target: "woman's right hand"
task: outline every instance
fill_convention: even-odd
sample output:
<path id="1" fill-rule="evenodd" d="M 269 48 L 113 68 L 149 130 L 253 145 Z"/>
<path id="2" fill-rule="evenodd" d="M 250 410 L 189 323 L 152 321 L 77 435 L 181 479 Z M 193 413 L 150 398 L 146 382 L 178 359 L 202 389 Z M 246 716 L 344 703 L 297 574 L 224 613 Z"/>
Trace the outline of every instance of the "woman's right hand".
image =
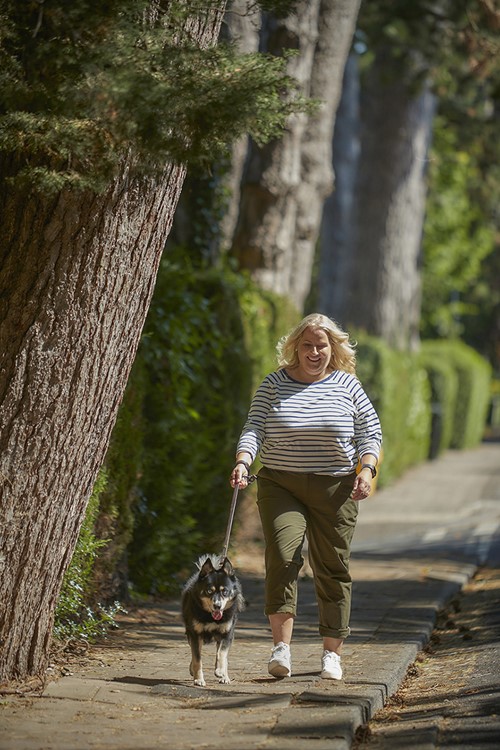
<path id="1" fill-rule="evenodd" d="M 233 488 L 237 486 L 241 489 L 245 489 L 248 485 L 249 467 L 249 462 L 244 463 L 236 463 L 231 474 L 230 479 L 230 483 Z"/>

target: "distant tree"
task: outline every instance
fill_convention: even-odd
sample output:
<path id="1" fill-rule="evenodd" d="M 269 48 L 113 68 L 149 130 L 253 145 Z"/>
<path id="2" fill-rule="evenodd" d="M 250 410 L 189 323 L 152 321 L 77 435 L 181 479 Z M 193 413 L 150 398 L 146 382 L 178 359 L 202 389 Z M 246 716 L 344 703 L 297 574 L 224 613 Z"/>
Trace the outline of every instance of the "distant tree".
<path id="1" fill-rule="evenodd" d="M 214 159 L 208 168 L 204 165 L 193 165 L 188 171 L 168 242 L 168 247 L 182 247 L 190 256 L 194 264 L 216 265 L 231 244 L 238 213 L 241 181 L 249 144 L 249 134 L 245 133 L 231 143 L 230 151 L 220 159 Z M 239 52 L 245 54 L 255 53 L 259 51 L 262 8 L 251 0 L 234 0 L 228 8 L 221 29 L 221 38 L 232 43 Z"/>
<path id="2" fill-rule="evenodd" d="M 361 142 L 356 184 L 356 198 L 352 215 L 351 275 L 345 313 L 349 325 L 381 337 L 396 349 L 414 348 L 418 342 L 420 314 L 421 280 L 421 244 L 425 212 L 427 163 L 435 106 L 434 98 L 427 83 L 415 92 L 412 87 L 413 72 L 401 75 L 401 64 L 380 52 L 367 73 L 361 99 Z"/>
<path id="3" fill-rule="evenodd" d="M 301 311 L 310 288 L 315 247 L 319 231 L 323 201 L 333 188 L 333 174 L 331 164 L 331 136 L 341 89 L 342 77 L 355 26 L 359 4 L 350 0 L 314 0 L 314 2 L 299 2 L 294 13 L 285 17 L 265 16 L 262 23 L 261 46 L 273 55 L 282 56 L 286 49 L 294 49 L 298 54 L 289 58 L 288 71 L 299 83 L 300 91 L 321 103 L 316 111 L 297 115 L 289 121 L 285 136 L 262 147 L 252 142 L 243 176 L 238 219 L 230 252 L 261 286 L 289 297 Z"/>
<path id="4" fill-rule="evenodd" d="M 0 252 L 0 648 L 0 681 L 43 673 L 47 662 L 54 612 L 63 576 L 72 556 L 87 503 L 107 447 L 153 291 L 158 265 L 185 175 L 185 161 L 208 162 L 231 138 L 249 129 L 262 140 L 279 130 L 291 110 L 282 94 L 287 85 L 282 63 L 257 56 L 237 56 L 232 48 L 215 47 L 226 2 L 144 2 L 140 0 L 19 2 L 4 0 L 0 6 L 0 218 L 2 245 Z"/>
<path id="5" fill-rule="evenodd" d="M 428 166 L 427 150 L 433 125 L 434 97 L 438 100 L 440 110 L 461 111 L 463 120 L 471 122 L 471 115 L 478 112 L 479 101 L 488 102 L 494 94 L 498 56 L 498 42 L 494 42 L 499 16 L 488 2 L 471 2 L 466 6 L 450 2 L 438 3 L 379 0 L 362 6 L 356 49 L 364 52 L 362 58 L 361 92 L 357 109 L 352 103 L 348 113 L 359 112 L 359 122 L 346 131 L 341 149 L 350 143 L 350 152 L 358 155 L 350 163 L 348 172 L 344 155 L 335 156 L 341 165 L 336 194 L 326 207 L 330 215 L 325 217 L 320 256 L 320 306 L 345 323 L 367 330 L 403 349 L 417 344 L 420 319 L 421 240 L 423 233 Z M 477 94 L 473 107 L 471 96 L 464 96 L 465 82 L 469 92 L 475 87 Z M 334 215 L 345 224 L 329 232 Z M 344 94 L 352 98 L 353 73 L 345 81 L 352 88 Z M 352 197 L 346 200 L 344 190 Z M 342 295 L 333 293 L 342 288 Z"/>
<path id="6" fill-rule="evenodd" d="M 337 112 L 332 147 L 332 162 L 335 178 L 335 188 L 324 202 L 319 242 L 318 265 L 316 276 L 316 294 L 317 300 L 315 307 L 319 306 L 324 313 L 339 321 L 346 321 L 349 297 L 352 293 L 355 259 L 352 249 L 353 215 L 360 154 L 360 94 L 359 65 L 358 56 L 352 52 L 345 66 L 341 98 Z"/>

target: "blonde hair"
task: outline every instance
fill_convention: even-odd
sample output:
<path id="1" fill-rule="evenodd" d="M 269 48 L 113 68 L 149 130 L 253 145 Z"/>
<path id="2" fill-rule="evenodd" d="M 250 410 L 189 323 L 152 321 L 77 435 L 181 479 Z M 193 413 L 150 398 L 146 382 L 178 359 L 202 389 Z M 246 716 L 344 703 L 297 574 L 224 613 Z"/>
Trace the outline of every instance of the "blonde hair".
<path id="1" fill-rule="evenodd" d="M 277 357 L 279 366 L 292 369 L 299 364 L 297 348 L 301 337 L 307 329 L 320 329 L 325 332 L 329 340 L 332 351 L 331 357 L 328 367 L 328 371 L 340 370 L 355 375 L 356 363 L 355 345 L 349 341 L 349 336 L 337 323 L 326 316 L 318 313 L 313 313 L 303 318 L 301 322 L 286 335 L 281 338 L 277 345 Z"/>

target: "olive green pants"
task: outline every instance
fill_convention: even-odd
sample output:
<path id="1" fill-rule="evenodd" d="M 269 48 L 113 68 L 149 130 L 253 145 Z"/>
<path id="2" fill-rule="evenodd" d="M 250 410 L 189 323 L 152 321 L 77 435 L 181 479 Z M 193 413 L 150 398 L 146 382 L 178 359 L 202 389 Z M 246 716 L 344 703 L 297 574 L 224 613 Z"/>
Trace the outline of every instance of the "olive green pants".
<path id="1" fill-rule="evenodd" d="M 349 498 L 355 478 L 355 473 L 342 478 L 313 474 L 274 470 L 264 467 L 258 473 L 258 505 L 266 544 L 265 557 L 266 571 L 265 594 L 265 614 L 286 613 L 297 614 L 297 583 L 299 571 L 303 564 L 302 549 L 307 532 L 309 558 L 313 573 L 319 613 L 319 632 L 323 637 L 344 638 L 349 634 L 352 583 L 349 571 L 350 546 L 358 513 L 358 503 Z"/>

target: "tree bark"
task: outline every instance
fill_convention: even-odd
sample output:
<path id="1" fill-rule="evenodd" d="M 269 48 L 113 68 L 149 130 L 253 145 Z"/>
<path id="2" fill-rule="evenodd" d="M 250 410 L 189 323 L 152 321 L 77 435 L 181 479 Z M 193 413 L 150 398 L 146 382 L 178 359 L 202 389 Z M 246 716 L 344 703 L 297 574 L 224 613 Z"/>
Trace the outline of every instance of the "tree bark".
<path id="1" fill-rule="evenodd" d="M 361 153 L 359 163 L 355 212 L 353 216 L 354 236 L 351 247 L 353 275 L 349 288 L 345 316 L 347 324 L 381 337 L 394 347 L 400 349 L 417 348 L 419 339 L 421 242 L 425 209 L 427 157 L 430 143 L 435 105 L 434 97 L 426 84 L 415 92 L 408 80 L 403 80 L 396 69 L 396 64 L 381 54 L 374 63 L 363 91 L 361 113 Z"/>
<path id="2" fill-rule="evenodd" d="M 233 143 L 231 153 L 231 165 L 226 178 L 225 183 L 229 197 L 227 209 L 222 221 L 221 232 L 221 245 L 224 250 L 228 250 L 231 246 L 238 218 L 241 184 L 249 146 L 249 136 L 243 136 Z M 227 15 L 228 36 L 241 53 L 253 53 L 258 51 L 262 16 L 261 12 L 255 6 L 252 0 L 234 0 Z"/>
<path id="3" fill-rule="evenodd" d="M 310 284 L 314 250 L 319 230 L 323 200 L 332 188 L 333 178 L 331 164 L 331 136 L 337 103 L 340 96 L 342 76 L 358 13 L 359 3 L 346 0 L 300 2 L 294 14 L 285 19 L 267 18 L 263 26 L 263 48 L 274 54 L 282 54 L 285 48 L 297 49 L 299 54 L 290 60 L 288 73 L 296 78 L 302 93 L 323 100 L 319 110 L 313 115 L 302 114 L 291 117 L 285 136 L 261 149 L 252 143 L 244 175 L 238 222 L 231 250 L 242 267 L 250 270 L 254 278 L 262 287 L 290 297 L 299 309 L 303 308 Z"/>
<path id="4" fill-rule="evenodd" d="M 185 175 L 184 166 L 167 165 L 160 177 L 135 179 L 128 163 L 104 195 L 62 193 L 53 198 L 18 193 L 4 185 L 0 198 L 2 245 L 0 259 L 0 504 L 1 513 L 0 556 L 0 681 L 43 674 L 46 666 L 55 609 L 63 577 L 76 544 L 87 501 L 104 458 L 154 288 L 158 265 Z M 203 47 L 218 39 L 222 4 L 203 21 L 189 22 L 189 34 Z M 8 171 L 8 163 L 0 164 L 0 173 Z"/>
<path id="5" fill-rule="evenodd" d="M 322 0 L 319 13 L 318 34 L 311 74 L 310 97 L 323 101 L 317 114 L 308 118 L 302 144 L 301 163 L 301 179 L 298 187 L 296 227 L 290 289 L 291 295 L 298 307 L 302 309 L 310 289 L 314 257 L 321 227 L 321 219 L 325 200 L 332 192 L 334 184 L 334 170 L 332 164 L 332 140 L 338 107 L 341 96 L 343 76 L 355 28 L 360 2 L 354 1 Z"/>
<path id="6" fill-rule="evenodd" d="M 347 300 L 354 273 L 352 246 L 353 213 L 355 202 L 355 190 L 360 151 L 360 87 L 357 55 L 352 54 L 346 63 L 341 98 L 336 117 L 332 149 L 332 158 L 335 177 L 335 190 L 325 199 L 320 234 L 319 269 L 318 278 L 318 309 L 340 323 L 346 324 Z"/>

